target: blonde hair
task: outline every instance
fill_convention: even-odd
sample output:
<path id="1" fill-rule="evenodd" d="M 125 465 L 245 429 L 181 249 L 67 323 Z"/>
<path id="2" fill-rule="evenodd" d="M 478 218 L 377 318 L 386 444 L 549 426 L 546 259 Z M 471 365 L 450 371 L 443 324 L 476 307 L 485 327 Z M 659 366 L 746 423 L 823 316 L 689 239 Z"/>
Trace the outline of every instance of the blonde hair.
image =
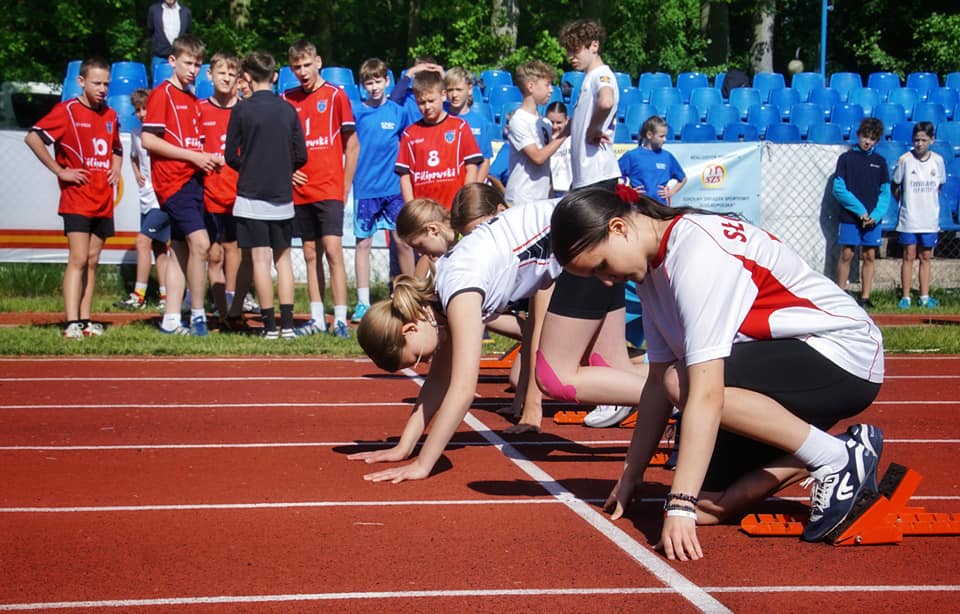
<path id="1" fill-rule="evenodd" d="M 402 353 L 406 342 L 401 328 L 406 324 L 426 319 L 426 310 L 436 301 L 436 297 L 433 281 L 421 279 L 407 275 L 400 275 L 393 279 L 393 292 L 390 299 L 377 302 L 369 308 L 361 321 L 357 331 L 357 338 L 361 347 L 367 355 L 378 367 L 387 371 L 394 372 L 401 368 Z"/>
<path id="2" fill-rule="evenodd" d="M 311 58 L 318 56 L 316 47 L 309 41 L 305 39 L 300 39 L 293 43 L 288 50 L 288 59 L 292 61 L 307 57 Z"/>
<path id="3" fill-rule="evenodd" d="M 522 86 L 540 79 L 545 79 L 552 83 L 556 76 L 555 71 L 549 66 L 541 60 L 533 60 L 528 62 L 521 64 L 515 69 L 515 81 L 518 86 Z"/>
<path id="4" fill-rule="evenodd" d="M 471 183 L 464 186 L 457 192 L 453 200 L 450 216 L 450 223 L 455 232 L 461 235 L 466 234 L 464 230 L 468 224 L 478 219 L 498 215 L 501 206 L 505 207 L 503 195 L 498 189 L 490 185 L 478 183 Z"/>
<path id="5" fill-rule="evenodd" d="M 397 217 L 396 224 L 396 230 L 399 237 L 403 239 L 413 238 L 424 231 L 426 225 L 432 223 L 450 227 L 450 212 L 436 201 L 428 198 L 416 198 L 404 205 Z"/>
<path id="6" fill-rule="evenodd" d="M 209 59 L 209 66 L 211 70 L 221 63 L 225 63 L 228 69 L 232 69 L 239 74 L 241 67 L 240 60 L 235 55 L 218 51 Z"/>
<path id="7" fill-rule="evenodd" d="M 171 46 L 173 56 L 178 58 L 185 53 L 194 56 L 195 59 L 202 60 L 205 54 L 206 49 L 204 43 L 199 39 L 190 34 L 185 33 L 177 37 L 173 42 Z"/>

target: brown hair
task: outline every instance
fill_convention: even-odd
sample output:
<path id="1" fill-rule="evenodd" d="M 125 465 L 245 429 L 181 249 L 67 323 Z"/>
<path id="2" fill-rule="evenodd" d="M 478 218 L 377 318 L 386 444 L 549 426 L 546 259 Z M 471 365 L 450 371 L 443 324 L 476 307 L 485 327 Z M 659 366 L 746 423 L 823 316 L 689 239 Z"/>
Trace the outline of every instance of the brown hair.
<path id="1" fill-rule="evenodd" d="M 150 92 L 144 88 L 138 88 L 130 94 L 131 105 L 133 105 L 134 109 L 138 110 L 144 107 Z"/>
<path id="2" fill-rule="evenodd" d="M 241 66 L 240 61 L 234 54 L 218 51 L 209 59 L 209 66 L 211 70 L 221 63 L 225 63 L 229 69 L 232 69 L 239 74 Z"/>
<path id="3" fill-rule="evenodd" d="M 111 68 L 110 64 L 105 60 L 99 57 L 91 57 L 83 60 L 80 67 L 79 75 L 85 78 L 90 70 L 95 69 L 101 69 L 110 72 Z"/>
<path id="4" fill-rule="evenodd" d="M 300 39 L 291 45 L 288 50 L 288 56 L 290 61 L 306 57 L 315 57 L 318 55 L 315 45 L 305 39 Z"/>
<path id="5" fill-rule="evenodd" d="M 503 195 L 497 188 L 486 184 L 476 183 L 471 183 L 463 186 L 456 194 L 453 200 L 450 216 L 450 223 L 455 232 L 462 235 L 466 234 L 464 230 L 468 224 L 478 219 L 498 215 L 501 206 L 505 207 Z"/>
<path id="6" fill-rule="evenodd" d="M 427 224 L 434 223 L 450 227 L 450 212 L 436 201 L 428 198 L 416 198 L 405 204 L 398 214 L 396 222 L 396 230 L 399 237 L 405 239 L 415 237 L 422 232 Z"/>
<path id="7" fill-rule="evenodd" d="M 252 81 L 260 84 L 272 82 L 276 69 L 276 61 L 272 54 L 263 50 L 255 50 L 244 57 L 242 63 L 242 72 L 248 74 Z"/>
<path id="8" fill-rule="evenodd" d="M 581 19 L 566 24 L 561 30 L 558 37 L 560 45 L 567 51 L 577 51 L 582 48 L 589 47 L 593 41 L 597 41 L 601 46 L 605 40 L 605 31 L 602 25 L 597 21 L 585 19 Z"/>
<path id="9" fill-rule="evenodd" d="M 878 140 L 882 137 L 884 130 L 882 121 L 880 119 L 868 117 L 862 120 L 857 131 L 857 135 L 862 135 Z"/>
<path id="10" fill-rule="evenodd" d="M 654 115 L 647 118 L 644 122 L 640 130 L 640 142 L 642 146 L 648 139 L 647 134 L 651 132 L 655 132 L 657 128 L 669 126 L 664 119 L 657 115 Z"/>
<path id="11" fill-rule="evenodd" d="M 360 80 L 361 84 L 368 80 L 376 78 L 387 78 L 387 66 L 385 62 L 378 58 L 369 58 L 362 63 L 359 72 Z"/>
<path id="12" fill-rule="evenodd" d="M 444 80 L 440 73 L 435 71 L 428 71 L 424 70 L 417 73 L 413 78 L 412 89 L 415 95 L 424 93 L 435 90 L 444 91 Z"/>
<path id="13" fill-rule="evenodd" d="M 541 79 L 546 79 L 552 83 L 556 76 L 555 71 L 543 61 L 539 60 L 534 60 L 518 65 L 515 71 L 515 83 L 522 88 L 526 84 Z"/>
<path id="14" fill-rule="evenodd" d="M 182 34 L 173 41 L 171 54 L 178 59 L 184 53 L 192 55 L 197 59 L 202 60 L 205 54 L 206 49 L 204 43 L 199 39 L 190 34 Z"/>
<path id="15" fill-rule="evenodd" d="M 393 291 L 390 299 L 377 302 L 369 308 L 361 321 L 357 331 L 357 338 L 361 347 L 367 355 L 379 368 L 393 372 L 399 370 L 405 341 L 402 331 L 403 325 L 426 319 L 426 309 L 437 299 L 432 280 L 425 280 L 406 275 L 400 275 L 393 279 Z"/>

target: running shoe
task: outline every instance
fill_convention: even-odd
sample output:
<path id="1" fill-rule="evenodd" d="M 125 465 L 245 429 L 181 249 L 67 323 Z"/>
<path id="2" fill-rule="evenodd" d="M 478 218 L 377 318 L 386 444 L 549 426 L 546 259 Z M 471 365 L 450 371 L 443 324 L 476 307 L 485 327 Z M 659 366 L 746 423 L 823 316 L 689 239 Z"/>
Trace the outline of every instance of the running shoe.
<path id="1" fill-rule="evenodd" d="M 345 339 L 349 339 L 349 332 L 348 325 L 343 320 L 337 320 L 334 324 L 330 331 L 333 336 L 338 338 Z"/>
<path id="2" fill-rule="evenodd" d="M 63 338 L 80 340 L 84 338 L 84 327 L 82 323 L 78 322 L 70 322 L 65 328 L 62 333 Z"/>
<path id="3" fill-rule="evenodd" d="M 166 298 L 160 298 L 157 307 L 158 311 L 163 312 L 165 311 L 166 303 Z"/>
<path id="4" fill-rule="evenodd" d="M 857 424 L 849 427 L 847 432 L 838 436 L 841 440 L 846 441 L 851 439 L 859 443 L 876 456 L 879 462 L 883 448 L 883 433 L 878 427 L 867 424 Z M 878 487 L 876 479 L 876 474 L 872 474 L 863 487 L 869 491 L 874 492 L 878 492 Z"/>
<path id="5" fill-rule="evenodd" d="M 921 299 L 919 302 L 919 306 L 925 308 L 934 308 L 939 307 L 940 304 L 938 300 L 932 297 L 928 297 L 925 299 Z"/>
<path id="6" fill-rule="evenodd" d="M 260 336 L 262 339 L 269 340 L 277 340 L 281 337 L 279 333 L 276 329 L 268 331 L 266 330 L 261 331 Z"/>
<path id="7" fill-rule="evenodd" d="M 190 329 L 178 324 L 176 328 L 172 330 L 168 330 L 162 327 L 163 326 L 159 327 L 159 330 L 162 334 L 174 336 L 189 336 L 192 334 Z"/>
<path id="8" fill-rule="evenodd" d="M 206 320 L 203 316 L 198 315 L 192 318 L 190 327 L 191 335 L 194 336 L 203 337 L 208 336 L 209 333 Z"/>
<path id="9" fill-rule="evenodd" d="M 911 297 L 902 297 L 898 303 L 898 308 L 902 310 L 910 309 L 911 305 Z"/>
<path id="10" fill-rule="evenodd" d="M 255 298 L 248 292 L 245 296 L 243 302 L 243 311 L 246 313 L 250 313 L 259 314 L 261 310 L 260 306 Z"/>
<path id="11" fill-rule="evenodd" d="M 146 301 L 134 293 L 131 292 L 126 299 L 114 302 L 114 307 L 125 310 L 130 311 L 143 310 L 146 305 Z"/>
<path id="12" fill-rule="evenodd" d="M 351 322 L 356 323 L 360 322 L 365 314 L 369 308 L 369 304 L 358 303 L 353 313 L 351 318 Z"/>
<path id="13" fill-rule="evenodd" d="M 820 541 L 845 520 L 852 510 L 859 494 L 868 482 L 876 483 L 878 457 L 857 440 L 850 437 L 845 443 L 848 459 L 844 467 L 835 470 L 828 466 L 821 467 L 811 472 L 814 483 L 811 495 L 811 510 L 810 519 L 803 529 L 802 539 L 811 542 Z"/>
<path id="14" fill-rule="evenodd" d="M 247 326 L 245 318 L 242 316 L 232 316 L 220 319 L 220 332 L 236 332 L 234 333 L 246 332 L 249 330 Z"/>
<path id="15" fill-rule="evenodd" d="M 595 409 L 588 413 L 584 420 L 584 425 L 589 427 L 600 428 L 614 426 L 618 424 L 631 413 L 633 406 L 597 405 Z"/>
<path id="16" fill-rule="evenodd" d="M 280 339 L 287 340 L 297 339 L 297 336 L 295 330 L 291 328 L 281 328 L 280 333 Z"/>
<path id="17" fill-rule="evenodd" d="M 295 334 L 299 337 L 312 335 L 325 332 L 326 328 L 319 325 L 316 320 L 311 318 L 304 324 L 294 329 Z"/>
<path id="18" fill-rule="evenodd" d="M 103 335 L 105 330 L 103 325 L 99 323 L 90 321 L 86 321 L 84 325 L 83 332 L 83 336 L 99 336 Z"/>
<path id="19" fill-rule="evenodd" d="M 859 300 L 859 304 L 865 309 L 875 309 L 875 305 L 874 305 L 869 297 L 861 297 Z"/>

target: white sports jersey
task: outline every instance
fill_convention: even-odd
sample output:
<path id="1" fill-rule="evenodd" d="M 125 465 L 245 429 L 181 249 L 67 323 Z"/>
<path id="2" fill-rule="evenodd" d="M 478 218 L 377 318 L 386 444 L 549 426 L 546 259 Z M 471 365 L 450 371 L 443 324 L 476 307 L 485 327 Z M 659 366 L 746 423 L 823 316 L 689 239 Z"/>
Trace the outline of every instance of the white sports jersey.
<path id="1" fill-rule="evenodd" d="M 651 362 L 671 362 L 681 358 L 689 365 L 729 356 L 733 344 L 767 339 L 798 338 L 845 371 L 877 384 L 883 380 L 884 359 L 881 331 L 855 301 L 830 280 L 810 268 L 795 252 L 765 231 L 744 222 L 716 215 L 688 214 L 675 219 L 663 237 L 659 253 L 636 292 L 643 306 L 643 323 Z"/>
<path id="2" fill-rule="evenodd" d="M 926 161 L 921 161 L 910 151 L 900 157 L 893 175 L 892 182 L 901 185 L 901 202 L 897 231 L 909 233 L 934 233 L 939 231 L 939 187 L 946 182 L 946 173 L 943 158 L 935 152 L 930 152 Z"/>
<path id="3" fill-rule="evenodd" d="M 586 143 L 586 133 L 594 112 L 595 104 L 599 91 L 604 88 L 610 88 L 614 95 L 614 104 L 603 124 L 612 141 L 614 132 L 619 95 L 616 79 L 612 70 L 605 63 L 585 74 L 571 123 L 571 154 L 572 188 L 582 187 L 621 176 L 612 142 L 602 144 L 598 146 Z"/>
<path id="4" fill-rule="evenodd" d="M 136 130 L 130 133 L 133 148 L 136 153 L 141 174 L 145 180 L 144 186 L 139 187 L 139 202 L 142 215 L 146 213 L 155 208 L 159 209 L 159 204 L 152 185 L 150 167 L 151 164 L 149 152 L 142 146 L 141 130 Z"/>
<path id="5" fill-rule="evenodd" d="M 562 269 L 553 254 L 550 239 L 550 220 L 557 200 L 543 200 L 508 209 L 480 226 L 463 238 L 437 262 L 435 286 L 444 313 L 453 297 L 465 291 L 479 291 L 482 296 L 482 316 L 485 323 L 507 310 L 510 303 L 533 296 L 539 290 L 548 287 L 559 275 Z"/>
<path id="6" fill-rule="evenodd" d="M 522 205 L 532 201 L 550 198 L 550 163 L 537 165 L 522 150 L 531 144 L 541 149 L 550 141 L 552 134 L 550 123 L 520 107 L 516 111 L 510 121 L 508 135 L 510 172 L 504 196 L 505 201 L 512 205 Z"/>

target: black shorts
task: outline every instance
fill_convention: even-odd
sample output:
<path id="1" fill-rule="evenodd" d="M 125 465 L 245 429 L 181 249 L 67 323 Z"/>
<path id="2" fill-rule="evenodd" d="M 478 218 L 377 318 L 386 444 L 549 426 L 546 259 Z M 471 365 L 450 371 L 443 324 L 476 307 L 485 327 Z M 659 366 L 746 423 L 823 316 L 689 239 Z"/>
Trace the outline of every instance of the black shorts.
<path id="1" fill-rule="evenodd" d="M 864 380 L 842 369 L 807 344 L 797 339 L 778 339 L 734 344 L 731 355 L 724 362 L 725 386 L 755 391 L 774 399 L 799 418 L 823 430 L 827 430 L 841 420 L 859 414 L 873 402 L 880 390 L 880 384 Z M 764 466 L 790 453 L 720 429 L 703 487 L 707 491 L 722 491 L 748 472 Z"/>
<path id="2" fill-rule="evenodd" d="M 242 249 L 247 249 L 257 247 L 270 247 L 275 250 L 290 249 L 293 232 L 293 219 L 277 220 L 264 220 L 235 217 L 237 245 Z"/>
<path id="3" fill-rule="evenodd" d="M 203 186 L 197 174 L 189 180 L 160 207 L 169 214 L 171 221 L 171 239 L 181 241 L 194 232 L 206 229 L 204 215 Z"/>
<path id="4" fill-rule="evenodd" d="M 557 279 L 548 309 L 549 313 L 585 320 L 599 320 L 604 318 L 609 312 L 625 308 L 625 286 L 622 282 L 608 287 L 595 277 L 580 277 L 564 272 Z"/>
<path id="5" fill-rule="evenodd" d="M 316 240 L 325 236 L 343 236 L 344 208 L 344 201 L 332 200 L 325 200 L 314 203 L 295 206 L 294 229 L 294 235 L 305 240 Z"/>
<path id="6" fill-rule="evenodd" d="M 78 214 L 60 214 L 63 220 L 64 230 L 64 235 L 73 232 L 77 232 L 94 235 L 104 240 L 115 235 L 114 218 L 89 217 Z"/>
<path id="7" fill-rule="evenodd" d="M 214 213 L 207 211 L 204 218 L 207 232 L 211 243 L 230 243 L 237 240 L 237 234 L 235 217 L 230 213 Z"/>

